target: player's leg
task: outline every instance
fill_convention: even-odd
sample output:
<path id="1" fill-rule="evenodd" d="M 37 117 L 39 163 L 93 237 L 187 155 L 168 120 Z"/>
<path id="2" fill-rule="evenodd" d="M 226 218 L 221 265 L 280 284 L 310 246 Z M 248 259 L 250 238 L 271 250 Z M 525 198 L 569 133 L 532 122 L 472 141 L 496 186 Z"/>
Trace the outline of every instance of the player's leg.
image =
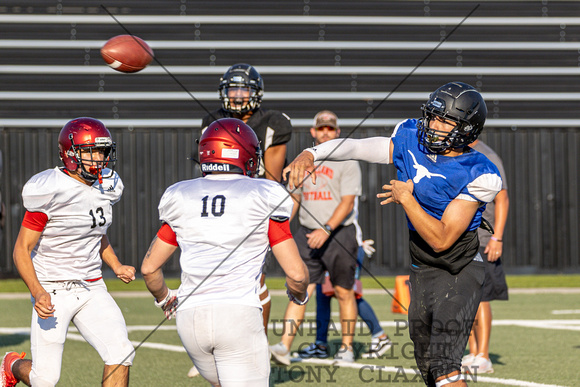
<path id="1" fill-rule="evenodd" d="M 66 284 L 62 282 L 43 283 L 42 286 L 51 294 L 51 301 L 55 308 L 54 316 L 46 319 L 40 319 L 34 310 L 31 323 L 31 353 L 32 361 L 29 376 L 29 384 L 36 386 L 53 386 L 57 384 L 60 377 L 62 362 L 62 355 L 70 321 L 78 306 L 78 301 L 73 292 L 66 288 Z M 22 368 L 18 367 L 18 372 L 26 373 L 28 365 L 24 363 Z M 26 381 L 25 375 L 20 375 L 19 379 Z"/>
<path id="2" fill-rule="evenodd" d="M 247 386 L 268 387 L 269 383 L 270 368 L 268 342 L 259 323 L 261 316 L 260 310 L 254 307 L 243 305 L 213 306 L 214 317 L 215 345 L 213 352 L 221 387 L 238 387 Z M 232 346 L 235 341 L 236 345 Z"/>
<path id="3" fill-rule="evenodd" d="M 368 351 L 362 354 L 361 357 L 366 358 L 377 358 L 383 355 L 392 347 L 392 343 L 388 336 L 381 327 L 378 319 L 372 307 L 363 297 L 356 299 L 357 304 L 358 314 L 368 327 L 371 334 L 371 339 Z"/>
<path id="4" fill-rule="evenodd" d="M 482 288 L 485 276 L 484 263 L 473 261 L 455 275 L 443 270 L 439 270 L 439 281 L 431 283 L 433 290 L 433 296 L 435 301 L 433 309 L 433 333 L 430 345 L 431 355 L 430 373 L 435 382 L 447 381 L 449 386 L 460 385 L 466 385 L 460 376 L 461 370 L 461 360 L 478 307 L 481 300 Z"/>
<path id="5" fill-rule="evenodd" d="M 475 332 L 476 340 L 478 344 L 477 349 L 477 354 L 482 354 L 485 358 L 489 359 L 489 341 L 491 332 L 492 314 L 491 307 L 489 302 L 481 302 L 479 306 L 476 319 L 477 319 L 478 323 L 475 328 Z"/>
<path id="6" fill-rule="evenodd" d="M 322 284 L 316 284 L 316 337 L 314 343 L 305 344 L 300 346 L 298 351 L 292 355 L 307 359 L 312 358 L 326 358 L 328 355 L 328 344 L 327 340 L 329 323 L 331 318 L 331 303 L 332 297 L 325 295 L 322 291 Z"/>
<path id="7" fill-rule="evenodd" d="M 342 344 L 343 350 L 345 350 L 352 347 L 354 339 L 354 335 L 356 328 L 357 311 L 356 302 L 353 289 L 346 289 L 336 284 L 334 287 L 337 300 L 338 300 L 340 317 L 342 332 Z"/>
<path id="8" fill-rule="evenodd" d="M 107 290 L 103 280 L 83 286 L 75 287 L 76 294 L 83 306 L 72 320 L 79 332 L 88 343 L 95 348 L 105 363 L 103 375 L 103 386 L 127 386 L 129 381 L 129 370 L 135 355 L 134 348 L 129 340 L 124 318 L 120 309 Z"/>
<path id="9" fill-rule="evenodd" d="M 358 312 L 353 288 L 355 280 L 355 276 L 357 265 L 357 256 L 358 244 L 356 240 L 356 232 L 354 224 L 343 227 L 338 227 L 333 233 L 323 254 L 322 260 L 329 273 L 330 280 L 334 286 L 335 295 L 339 305 L 339 310 L 342 332 L 342 344 L 339 351 L 343 353 L 344 360 L 353 361 L 355 356 L 351 356 L 357 317 Z M 337 359 L 341 357 L 339 353 Z"/>
<path id="10" fill-rule="evenodd" d="M 178 309 L 176 316 L 176 324 L 178 334 L 186 351 L 200 373 L 204 378 L 214 386 L 219 386 L 219 381 L 218 374 L 213 353 L 214 342 L 212 305 L 205 305 L 193 308 L 183 309 Z M 262 329 L 262 324 L 257 325 Z"/>
<path id="11" fill-rule="evenodd" d="M 306 309 L 306 305 L 298 305 L 293 302 L 289 302 L 286 309 L 283 322 L 283 327 L 281 339 L 281 343 L 289 350 L 291 347 L 294 339 L 302 323 L 303 323 Z M 310 297 L 312 297 L 316 286 L 316 284 L 312 283 L 308 285 L 307 291 Z"/>

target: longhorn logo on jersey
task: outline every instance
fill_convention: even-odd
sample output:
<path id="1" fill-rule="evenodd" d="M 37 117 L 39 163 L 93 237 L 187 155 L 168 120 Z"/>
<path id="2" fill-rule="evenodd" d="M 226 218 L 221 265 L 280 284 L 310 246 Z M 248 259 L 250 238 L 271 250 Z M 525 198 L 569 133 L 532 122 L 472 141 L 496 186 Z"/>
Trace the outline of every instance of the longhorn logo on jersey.
<path id="1" fill-rule="evenodd" d="M 413 182 L 416 184 L 420 182 L 424 177 L 426 177 L 430 179 L 433 177 L 440 177 L 444 179 L 446 179 L 445 175 L 439 174 L 431 173 L 426 167 L 418 163 L 416 159 L 414 154 L 409 150 L 408 151 L 409 153 L 413 159 L 413 166 L 417 171 L 417 173 L 413 179 Z"/>

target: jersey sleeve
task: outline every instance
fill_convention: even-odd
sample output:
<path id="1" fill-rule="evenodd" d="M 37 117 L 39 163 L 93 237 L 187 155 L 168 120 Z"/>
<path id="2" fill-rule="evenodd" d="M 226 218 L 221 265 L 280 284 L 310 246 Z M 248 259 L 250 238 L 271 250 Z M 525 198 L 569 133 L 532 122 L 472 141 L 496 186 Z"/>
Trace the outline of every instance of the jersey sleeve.
<path id="1" fill-rule="evenodd" d="M 164 223 L 158 231 L 157 234 L 158 238 L 165 242 L 174 246 L 178 246 L 177 239 L 177 237 L 175 233 L 170 226 L 166 223 Z"/>
<path id="2" fill-rule="evenodd" d="M 279 183 L 267 180 L 263 180 L 268 183 L 268 193 L 267 195 L 271 213 L 270 214 L 270 218 L 274 218 L 278 220 L 286 218 L 290 218 L 292 212 L 293 202 L 290 193 L 285 190 Z"/>
<path id="3" fill-rule="evenodd" d="M 177 183 L 169 187 L 168 187 L 162 196 L 158 208 L 160 221 L 166 223 L 170 226 L 175 219 L 178 215 L 179 208 L 176 204 L 177 200 L 178 190 L 177 190 L 179 183 Z"/>
<path id="4" fill-rule="evenodd" d="M 24 185 L 22 193 L 23 203 L 24 207 L 30 212 L 41 212 L 45 214 L 50 218 L 50 211 L 56 192 L 57 185 L 55 180 L 51 179 L 52 174 L 46 173 L 41 173 L 34 176 Z"/>
<path id="5" fill-rule="evenodd" d="M 270 246 L 274 246 L 279 243 L 292 238 L 292 235 L 290 229 L 289 223 L 289 219 L 280 222 L 272 219 L 270 219 L 269 222 L 268 237 Z"/>
<path id="6" fill-rule="evenodd" d="M 292 127 L 290 119 L 286 114 L 280 112 L 272 111 L 271 117 L 268 122 L 268 127 L 274 130 L 274 134 L 272 140 L 271 146 L 280 145 L 285 144 L 290 141 L 292 133 Z"/>
<path id="7" fill-rule="evenodd" d="M 502 188 L 502 180 L 499 172 L 497 168 L 488 158 L 481 154 L 478 154 L 481 156 L 474 165 L 471 171 L 472 176 L 471 181 L 467 184 L 466 188 L 458 198 L 462 199 L 469 200 L 469 196 L 480 202 L 487 203 L 491 202 Z"/>
<path id="8" fill-rule="evenodd" d="M 45 213 L 39 212 L 32 212 L 26 211 L 25 215 L 22 222 L 22 226 L 31 230 L 39 232 L 43 231 L 48 221 L 48 217 Z"/>

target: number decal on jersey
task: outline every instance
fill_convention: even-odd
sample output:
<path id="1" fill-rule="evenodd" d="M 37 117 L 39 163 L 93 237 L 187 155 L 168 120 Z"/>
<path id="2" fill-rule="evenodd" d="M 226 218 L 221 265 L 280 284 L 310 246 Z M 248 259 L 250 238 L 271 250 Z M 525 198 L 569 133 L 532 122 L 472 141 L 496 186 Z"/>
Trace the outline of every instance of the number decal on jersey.
<path id="1" fill-rule="evenodd" d="M 220 217 L 224 214 L 226 198 L 222 195 L 216 195 L 212 200 L 211 207 L 211 211 L 212 215 L 216 217 Z M 208 217 L 209 215 L 207 209 L 209 197 L 208 195 L 201 199 L 203 204 L 201 216 L 204 217 Z M 219 210 L 217 209 L 219 205 Z"/>
<path id="2" fill-rule="evenodd" d="M 92 223 L 91 228 L 94 228 L 98 226 L 104 226 L 106 223 L 106 219 L 104 216 L 104 210 L 100 207 L 95 210 L 95 212 L 99 217 L 99 221 L 97 225 L 97 219 L 94 214 L 92 208 L 89 212 L 92 218 Z"/>

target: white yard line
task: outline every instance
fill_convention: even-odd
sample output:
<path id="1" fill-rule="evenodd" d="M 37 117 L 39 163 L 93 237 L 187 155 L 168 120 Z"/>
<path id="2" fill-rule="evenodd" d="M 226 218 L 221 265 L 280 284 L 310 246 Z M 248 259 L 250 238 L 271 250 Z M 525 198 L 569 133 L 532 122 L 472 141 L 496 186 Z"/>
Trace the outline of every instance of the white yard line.
<path id="1" fill-rule="evenodd" d="M 317 359 L 303 359 L 293 358 L 290 368 L 298 367 L 302 364 L 315 364 L 327 366 L 351 368 L 360 370 L 361 376 L 373 381 L 389 379 L 410 380 L 418 377 L 415 370 L 401 367 L 385 366 L 358 362 L 354 363 L 337 362 L 333 360 Z M 494 320 L 492 325 L 505 326 L 512 325 L 535 328 L 580 330 L 580 320 Z M 473 381 L 503 385 L 527 387 L 565 387 L 559 385 L 545 384 L 513 379 L 505 379 L 480 375 L 474 376 L 466 375 L 467 381 Z M 182 346 L 151 342 L 141 343 L 137 341 L 131 341 L 134 346 L 139 345 L 143 348 L 147 348 L 182 353 L 186 353 Z M 127 326 L 129 332 L 140 331 L 150 331 L 156 329 L 167 331 L 176 330 L 176 325 L 163 326 L 145 325 Z M 30 336 L 30 328 L 0 328 L 0 334 L 8 334 Z M 85 342 L 84 338 L 72 326 L 66 338 L 76 341 Z M 381 326 L 388 327 L 400 326 L 400 322 L 381 321 Z M 382 375 L 382 373 L 395 374 L 394 377 Z"/>

